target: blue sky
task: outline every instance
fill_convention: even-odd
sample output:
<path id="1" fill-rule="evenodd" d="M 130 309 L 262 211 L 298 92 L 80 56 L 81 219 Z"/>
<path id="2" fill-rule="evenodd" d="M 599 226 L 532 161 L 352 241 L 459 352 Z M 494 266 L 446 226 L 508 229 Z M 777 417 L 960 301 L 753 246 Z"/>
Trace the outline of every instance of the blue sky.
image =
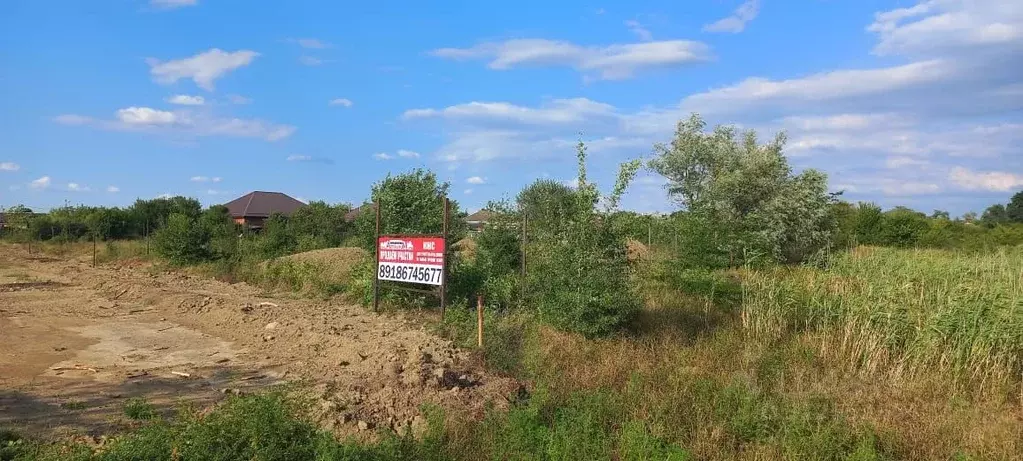
<path id="1" fill-rule="evenodd" d="M 419 166 L 431 168 L 452 184 L 452 196 L 470 209 L 514 192 L 540 176 L 569 181 L 574 176 L 574 144 L 580 137 L 590 145 L 592 178 L 609 186 L 620 161 L 650 156 L 652 144 L 669 140 L 676 121 L 698 111 L 712 124 L 731 124 L 758 130 L 765 141 L 782 129 L 788 133 L 787 153 L 795 167 L 827 171 L 833 190 L 845 190 L 848 199 L 961 213 L 1004 201 L 1023 184 L 1023 3 L 996 0 L 920 1 L 733 0 L 625 2 L 397 2 L 357 4 L 323 1 L 256 2 L 244 0 L 5 1 L 0 30 L 0 207 L 22 203 L 42 209 L 66 203 L 123 205 L 164 194 L 193 195 L 208 204 L 224 202 L 252 190 L 278 190 L 305 200 L 362 202 L 375 180 Z M 643 212 L 673 210 L 658 176 L 641 174 L 622 204 Z"/>

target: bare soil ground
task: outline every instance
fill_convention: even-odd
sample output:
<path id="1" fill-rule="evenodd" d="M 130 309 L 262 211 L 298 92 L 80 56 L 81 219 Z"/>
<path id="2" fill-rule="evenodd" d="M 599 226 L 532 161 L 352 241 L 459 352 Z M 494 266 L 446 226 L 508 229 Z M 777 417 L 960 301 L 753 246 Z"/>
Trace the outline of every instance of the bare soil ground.
<path id="1" fill-rule="evenodd" d="M 424 403 L 480 415 L 489 406 L 503 407 L 520 386 L 515 380 L 487 375 L 470 355 L 401 316 L 373 314 L 358 306 L 270 294 L 245 284 L 229 284 L 185 274 L 152 270 L 148 265 L 121 263 L 92 268 L 84 259 L 66 259 L 30 254 L 18 246 L 0 244 L 0 427 L 43 437 L 105 434 L 127 423 L 121 409 L 126 398 L 143 396 L 166 414 L 182 403 L 205 406 L 232 394 L 243 393 L 282 383 L 294 383 L 313 398 L 315 418 L 340 435 L 369 435 L 368 428 L 380 426 L 418 431 L 425 423 L 420 411 Z"/>

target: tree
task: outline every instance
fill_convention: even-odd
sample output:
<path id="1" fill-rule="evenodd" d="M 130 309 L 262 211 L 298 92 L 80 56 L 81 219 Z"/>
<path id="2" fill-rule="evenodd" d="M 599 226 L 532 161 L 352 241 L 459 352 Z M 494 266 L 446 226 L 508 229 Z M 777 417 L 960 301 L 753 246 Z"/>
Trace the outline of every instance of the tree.
<path id="1" fill-rule="evenodd" d="M 931 219 L 950 220 L 950 215 L 948 211 L 940 210 L 934 210 L 931 216 Z"/>
<path id="2" fill-rule="evenodd" d="M 186 214 L 174 213 L 167 217 L 166 225 L 154 234 L 153 241 L 154 248 L 158 254 L 166 258 L 171 262 L 178 265 L 193 264 L 206 260 L 209 256 L 208 248 L 209 238 L 209 233 Z"/>
<path id="3" fill-rule="evenodd" d="M 321 248 L 335 247 L 339 246 L 347 235 L 351 227 L 351 223 L 347 222 L 344 217 L 352 208 L 346 204 L 330 205 L 322 201 L 313 201 L 306 206 L 300 208 L 293 213 L 289 219 L 289 223 L 294 232 L 298 237 L 298 251 L 306 251 Z"/>
<path id="4" fill-rule="evenodd" d="M 283 215 L 278 213 L 273 213 L 269 218 L 264 221 L 263 227 L 259 235 L 256 240 L 256 244 L 262 257 L 266 259 L 275 258 L 293 253 L 297 247 L 298 241 L 296 234 L 290 225 L 289 219 Z"/>
<path id="5" fill-rule="evenodd" d="M 449 184 L 438 181 L 436 174 L 428 170 L 416 169 L 409 172 L 393 176 L 389 174 L 385 179 L 375 184 L 372 189 L 371 201 L 381 204 L 381 234 L 440 234 L 443 229 L 443 198 L 448 194 Z M 369 206 L 369 212 L 360 213 L 356 221 L 356 229 L 361 245 L 367 249 L 375 252 L 375 214 Z M 464 237 L 467 226 L 455 200 L 449 200 L 450 219 L 448 232 L 449 236 L 448 246 Z"/>
<path id="6" fill-rule="evenodd" d="M 987 208 L 981 215 L 980 221 L 987 226 L 992 227 L 999 224 L 1003 224 L 1009 222 L 1009 217 L 1005 206 L 1001 204 L 996 204 Z"/>
<path id="7" fill-rule="evenodd" d="M 577 147 L 578 173 L 578 187 L 564 210 L 564 223 L 553 232 L 530 237 L 527 259 L 529 263 L 528 277 L 530 302 L 535 305 L 542 320 L 560 329 L 577 332 L 589 337 L 605 336 L 613 333 L 632 320 L 642 305 L 630 279 L 631 270 L 628 264 L 624 237 L 613 222 L 620 198 L 640 167 L 639 161 L 623 163 L 611 194 L 601 197 L 597 187 L 587 180 L 585 163 L 586 147 L 581 141 Z M 605 204 L 602 213 L 596 209 L 598 202 Z"/>
<path id="8" fill-rule="evenodd" d="M 555 234 L 563 231 L 564 225 L 569 220 L 570 212 L 577 198 L 575 190 L 560 182 L 549 179 L 538 179 L 520 192 L 516 199 L 520 212 L 524 214 L 527 220 L 527 225 L 530 235 L 537 235 L 547 233 Z"/>
<path id="9" fill-rule="evenodd" d="M 827 191 L 827 176 L 811 168 L 795 175 L 782 152 L 786 139 L 784 133 L 777 134 L 772 142 L 760 145 L 755 132 L 747 131 L 741 134 L 729 126 L 718 126 L 709 134 L 703 131 L 706 125 L 699 115 L 693 114 L 690 118 L 679 122 L 673 140 L 668 144 L 654 145 L 655 157 L 648 166 L 669 180 L 668 189 L 670 196 L 693 216 L 694 221 L 714 226 L 714 246 L 727 253 L 730 260 L 743 263 L 763 259 L 791 262 L 805 261 L 829 247 L 835 224 L 829 207 L 835 200 Z"/>
<path id="10" fill-rule="evenodd" d="M 208 235 L 207 250 L 207 257 L 216 260 L 234 259 L 238 255 L 239 233 L 239 225 L 232 220 L 227 207 L 220 205 L 215 205 L 204 211 L 199 218 L 197 224 Z"/>
<path id="11" fill-rule="evenodd" d="M 1018 223 L 1023 223 L 1023 189 L 1012 196 L 1006 208 L 1006 213 L 1008 220 Z"/>

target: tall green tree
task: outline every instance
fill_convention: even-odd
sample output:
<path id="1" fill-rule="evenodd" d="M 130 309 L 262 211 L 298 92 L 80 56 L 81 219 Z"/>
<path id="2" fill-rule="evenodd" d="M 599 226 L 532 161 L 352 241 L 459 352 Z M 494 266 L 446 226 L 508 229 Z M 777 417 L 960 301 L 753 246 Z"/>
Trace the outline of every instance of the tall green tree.
<path id="1" fill-rule="evenodd" d="M 440 234 L 443 229 L 443 198 L 447 196 L 450 184 L 439 181 L 435 173 L 424 169 L 416 169 L 409 172 L 387 177 L 373 186 L 371 196 L 371 203 L 379 203 L 381 208 L 381 234 Z M 356 231 L 362 246 L 375 252 L 375 214 L 372 207 L 366 207 L 365 212 L 360 213 L 356 220 Z M 467 229 L 464 213 L 460 211 L 457 201 L 449 200 L 449 245 L 465 236 Z"/>
<path id="2" fill-rule="evenodd" d="M 1008 219 L 1013 222 L 1019 223 L 1023 223 L 1023 191 L 1019 191 L 1011 197 L 1010 201 L 1006 207 L 1006 214 Z"/>
<path id="3" fill-rule="evenodd" d="M 1009 218 L 1006 207 L 1001 204 L 995 204 L 987 208 L 982 214 L 980 220 L 984 225 L 993 226 L 1009 222 Z"/>
<path id="4" fill-rule="evenodd" d="M 313 201 L 306 206 L 298 209 L 289 218 L 291 228 L 298 237 L 298 251 L 306 251 L 320 248 L 339 247 L 353 225 L 345 220 L 345 215 L 352 208 L 346 204 L 331 205 L 321 201 Z"/>
<path id="5" fill-rule="evenodd" d="M 812 168 L 795 175 L 782 152 L 787 138 L 781 132 L 770 142 L 761 145 L 754 131 L 739 132 L 732 126 L 719 126 L 709 133 L 705 133 L 706 123 L 699 115 L 693 114 L 690 118 L 679 122 L 671 143 L 654 145 L 655 158 L 648 163 L 650 168 L 667 178 L 669 195 L 695 218 L 715 227 L 715 246 L 726 252 L 734 263 L 773 260 L 791 262 L 805 261 L 828 247 L 836 225 L 829 209 L 834 198 L 827 193 L 827 176 Z"/>
<path id="6" fill-rule="evenodd" d="M 638 161 L 623 163 L 612 192 L 602 198 L 595 184 L 589 182 L 586 173 L 586 147 L 581 141 L 577 147 L 578 177 L 574 199 L 566 203 L 564 225 L 555 232 L 532 236 L 527 252 L 528 268 L 529 302 L 537 307 L 541 320 L 561 329 L 577 332 L 589 337 L 605 336 L 614 333 L 632 320 L 642 305 L 631 281 L 624 237 L 613 221 L 621 198 L 640 166 Z M 597 210 L 598 203 L 604 203 L 603 210 Z"/>
<path id="7" fill-rule="evenodd" d="M 571 217 L 571 211 L 577 200 L 576 191 L 561 182 L 549 179 L 538 179 L 520 192 L 517 196 L 516 201 L 520 212 L 524 214 L 527 220 L 527 226 L 531 235 L 548 234 L 556 234 L 564 231 L 564 227 Z"/>

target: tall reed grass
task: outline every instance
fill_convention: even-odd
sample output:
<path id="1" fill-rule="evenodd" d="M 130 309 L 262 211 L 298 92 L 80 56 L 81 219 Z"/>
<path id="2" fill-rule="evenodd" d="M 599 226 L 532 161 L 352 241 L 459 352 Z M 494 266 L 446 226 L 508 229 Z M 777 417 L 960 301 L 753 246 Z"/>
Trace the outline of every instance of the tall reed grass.
<path id="1" fill-rule="evenodd" d="M 897 378 L 938 371 L 950 374 L 954 381 L 971 389 L 1019 389 L 1023 366 L 1023 246 L 986 253 L 956 253 L 940 250 L 906 250 L 886 248 L 862 248 L 836 257 L 825 271 L 815 268 L 784 268 L 746 272 L 743 278 L 742 326 L 750 337 L 773 341 L 791 333 L 813 333 L 822 355 L 841 358 L 850 369 Z"/>

